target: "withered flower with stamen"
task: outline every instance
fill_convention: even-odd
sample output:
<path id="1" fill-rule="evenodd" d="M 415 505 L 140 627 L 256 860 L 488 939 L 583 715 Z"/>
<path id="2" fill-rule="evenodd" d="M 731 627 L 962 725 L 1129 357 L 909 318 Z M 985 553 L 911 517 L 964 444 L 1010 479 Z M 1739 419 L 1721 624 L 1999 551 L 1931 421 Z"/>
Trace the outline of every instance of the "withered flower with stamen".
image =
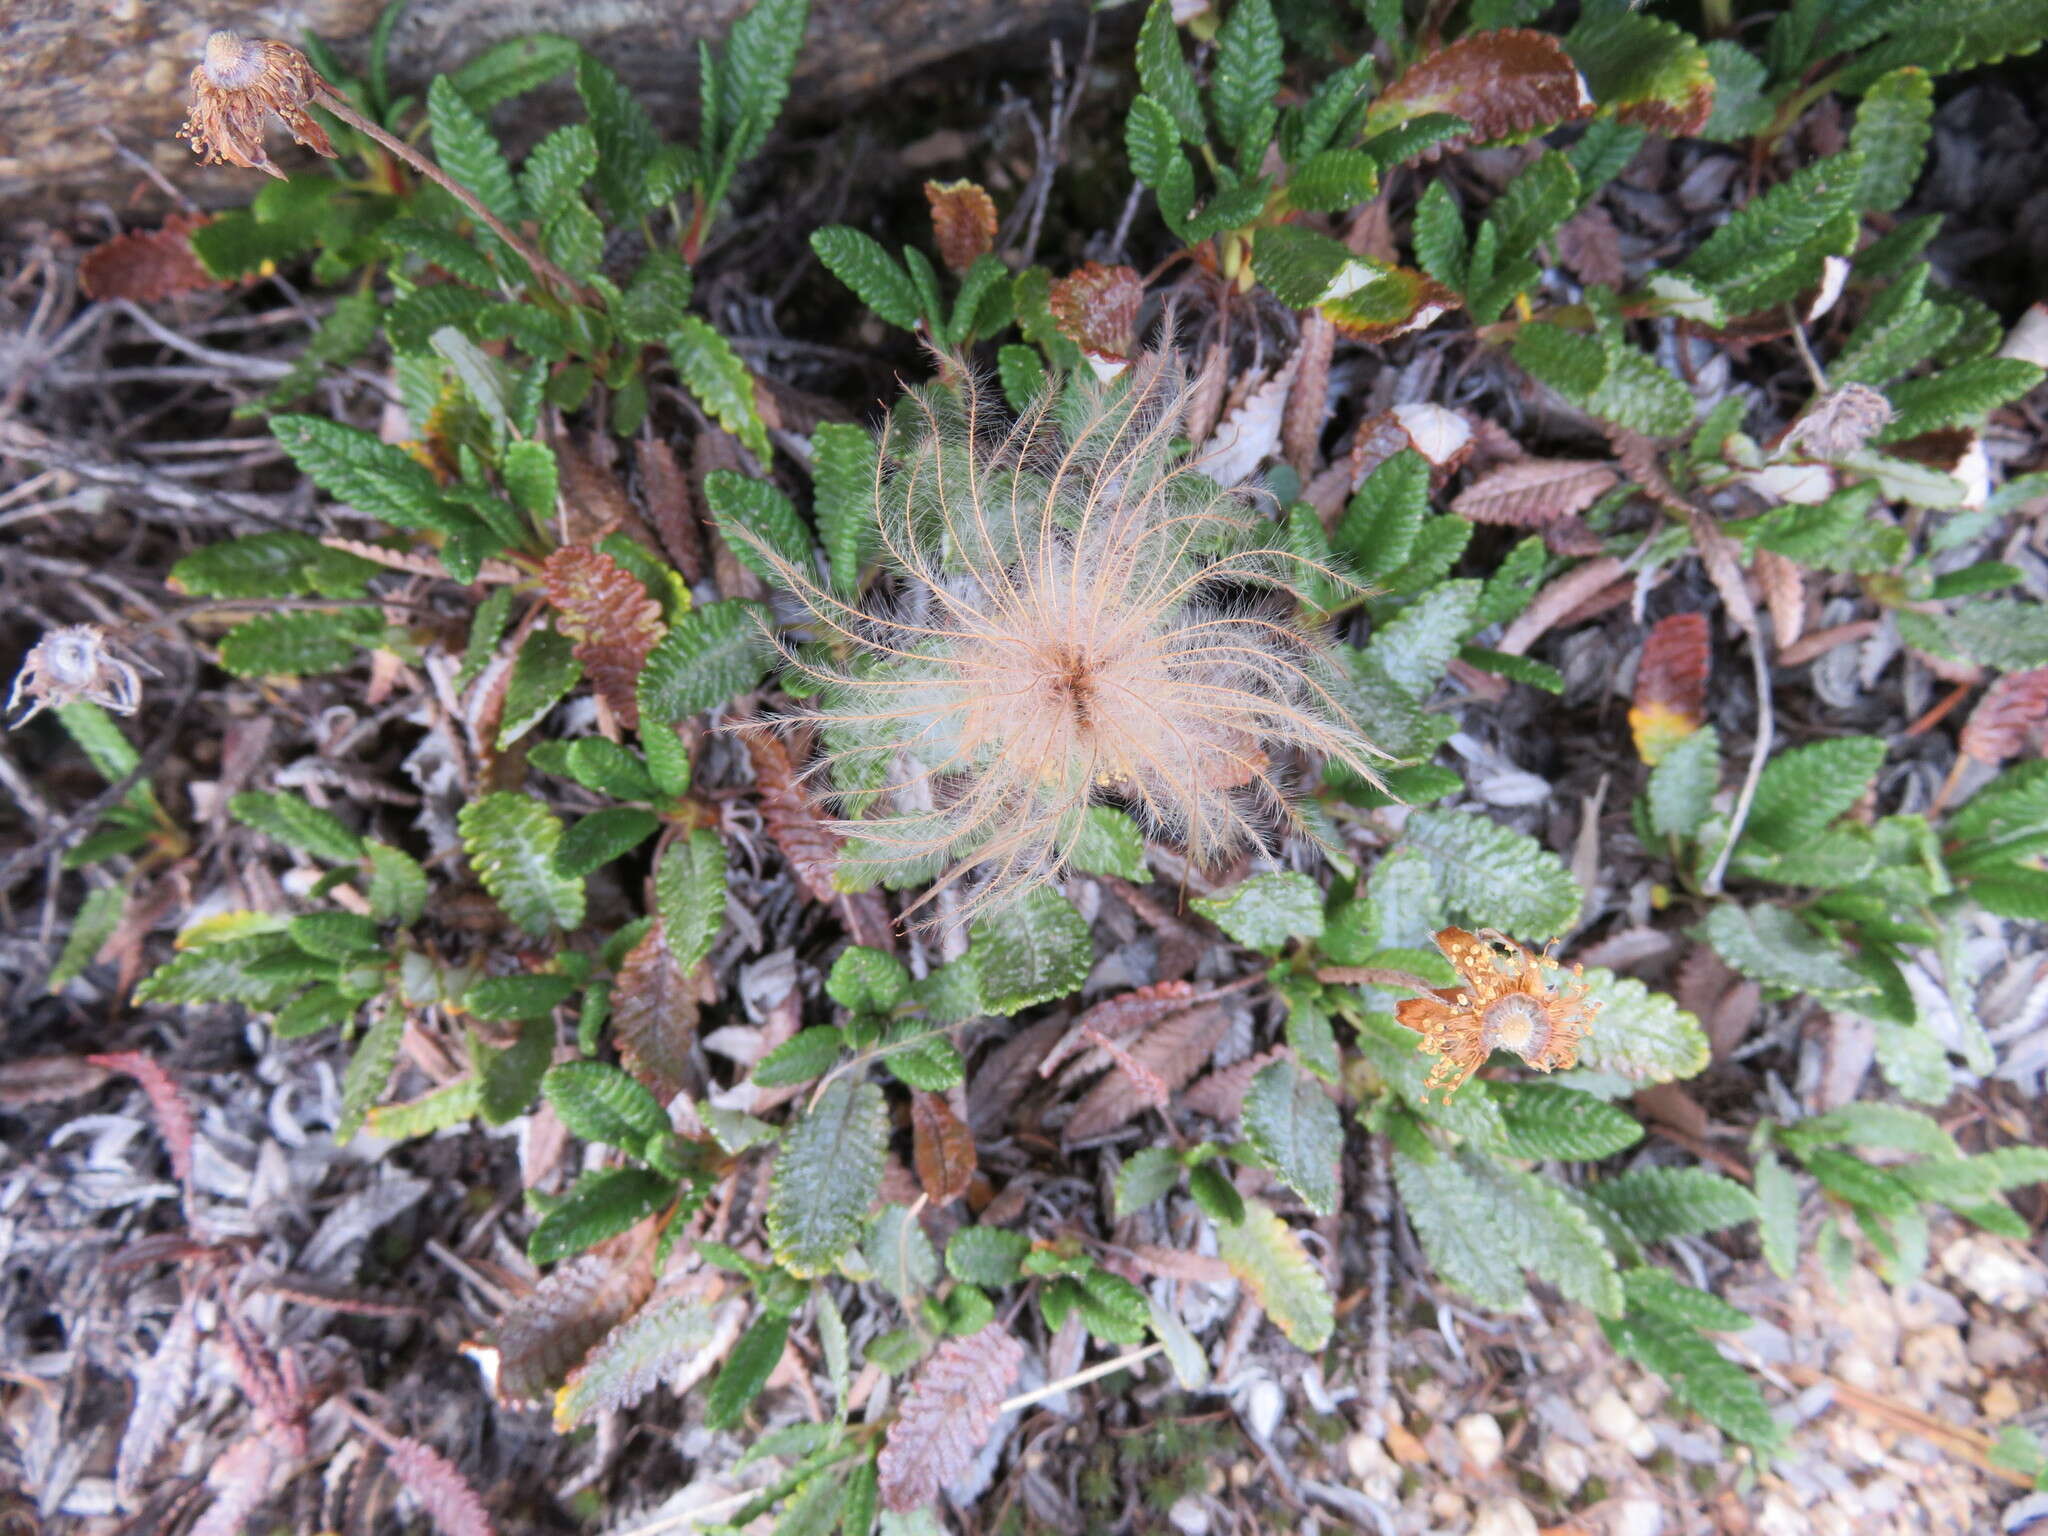
<path id="1" fill-rule="evenodd" d="M 84 700 L 123 715 L 133 714 L 139 706 L 142 686 L 136 667 L 110 654 L 106 631 L 98 625 L 82 624 L 51 629 L 24 658 L 4 713 L 11 714 L 27 701 L 29 707 L 6 727 L 11 730 L 25 724 L 45 709 Z"/>
<path id="2" fill-rule="evenodd" d="M 1436 943 L 1461 977 L 1462 986 L 1435 990 L 1428 996 L 1403 999 L 1395 1009 L 1399 1023 L 1422 1034 L 1421 1052 L 1440 1057 L 1425 1081 L 1424 1089 L 1443 1088 L 1445 1101 L 1498 1049 L 1513 1052 L 1531 1067 L 1548 1072 L 1576 1064 L 1579 1041 L 1588 1034 L 1602 1004 L 1590 1001 L 1580 966 L 1571 967 L 1571 978 L 1553 990 L 1549 974 L 1565 969 L 1546 952 L 1540 955 L 1490 929 L 1478 935 L 1453 927 L 1437 932 Z"/>
<path id="3" fill-rule="evenodd" d="M 263 171 L 281 180 L 287 177 L 269 158 L 263 146 L 264 115 L 274 112 L 298 142 L 327 158 L 337 155 L 326 132 L 305 109 L 326 83 L 301 51 L 277 39 L 248 39 L 225 29 L 208 36 L 202 62 L 190 75 L 191 96 L 186 123 L 178 131 L 206 164 L 227 163 Z"/>

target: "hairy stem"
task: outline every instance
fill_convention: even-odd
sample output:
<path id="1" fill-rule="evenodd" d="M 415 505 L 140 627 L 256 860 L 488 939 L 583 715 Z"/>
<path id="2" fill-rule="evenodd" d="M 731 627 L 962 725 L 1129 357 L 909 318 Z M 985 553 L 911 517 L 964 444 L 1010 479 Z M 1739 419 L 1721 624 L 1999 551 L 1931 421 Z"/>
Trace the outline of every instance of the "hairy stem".
<path id="1" fill-rule="evenodd" d="M 590 297 L 586 289 L 511 230 L 480 201 L 476 194 L 446 173 L 428 157 L 356 112 L 347 100 L 322 82 L 315 87 L 312 100 L 346 124 L 362 133 L 460 201 L 499 239 L 520 256 L 533 271 L 573 298 L 585 301 Z"/>

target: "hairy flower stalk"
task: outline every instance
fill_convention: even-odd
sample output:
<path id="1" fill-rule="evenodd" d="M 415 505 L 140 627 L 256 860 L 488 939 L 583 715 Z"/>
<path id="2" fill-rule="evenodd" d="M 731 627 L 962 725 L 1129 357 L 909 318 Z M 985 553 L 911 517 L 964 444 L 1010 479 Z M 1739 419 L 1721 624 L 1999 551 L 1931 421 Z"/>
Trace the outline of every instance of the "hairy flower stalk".
<path id="1" fill-rule="evenodd" d="M 288 179 L 268 156 L 263 143 L 266 115 L 276 114 L 297 142 L 328 158 L 338 158 L 330 137 L 306 108 L 315 104 L 373 141 L 450 194 L 533 269 L 562 291 L 582 298 L 585 289 L 492 214 L 473 191 L 450 176 L 418 150 L 361 115 L 312 65 L 303 52 L 280 40 L 246 38 L 226 29 L 210 34 L 200 63 L 191 73 L 187 120 L 175 136 L 187 138 L 203 164 L 228 163 Z"/>
<path id="2" fill-rule="evenodd" d="M 778 571 L 843 660 L 837 666 L 795 661 L 817 689 L 806 717 L 820 727 L 854 866 L 899 886 L 925 880 L 960 892 L 958 920 L 1055 877 L 1068 865 L 1095 803 L 1121 804 L 1200 866 L 1212 866 L 1298 817 L 1291 804 L 1293 758 L 1335 759 L 1370 779 L 1376 753 L 1359 731 L 1343 664 L 1294 618 L 1288 579 L 1302 574 L 1254 503 L 1175 466 L 1172 450 L 1187 387 L 1177 365 L 1154 356 L 1111 385 L 1085 380 L 1041 401 L 1005 435 L 986 434 L 981 399 L 932 391 L 918 398 L 922 420 L 879 463 L 874 499 L 891 606 L 856 609 L 778 559 Z"/>

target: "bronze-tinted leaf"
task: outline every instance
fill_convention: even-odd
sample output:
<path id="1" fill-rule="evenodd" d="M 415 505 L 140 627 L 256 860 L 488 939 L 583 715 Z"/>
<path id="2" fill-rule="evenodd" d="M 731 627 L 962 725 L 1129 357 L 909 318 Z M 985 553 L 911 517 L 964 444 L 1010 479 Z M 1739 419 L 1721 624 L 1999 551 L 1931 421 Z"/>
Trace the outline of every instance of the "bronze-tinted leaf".
<path id="1" fill-rule="evenodd" d="M 553 1267 L 532 1291 L 513 1305 L 490 1338 L 498 1353 L 495 1390 L 499 1403 L 516 1408 L 537 1403 L 550 1394 L 601 1339 L 640 1306 L 652 1288 L 651 1244 L 647 1235 L 635 1230 Z"/>
<path id="2" fill-rule="evenodd" d="M 1150 984 L 1097 1001 L 1081 1014 L 1037 1066 L 1040 1076 L 1050 1076 L 1066 1059 L 1101 1036 L 1119 1040 L 1131 1039 L 1144 1029 L 1187 1008 L 1195 994 L 1194 984 L 1184 980 L 1170 980 Z M 1097 1069 L 1106 1063 L 1100 1057 L 1088 1064 Z"/>
<path id="3" fill-rule="evenodd" d="M 1165 1021 L 1128 1048 L 1130 1057 L 1172 1092 L 1186 1084 L 1207 1061 L 1228 1026 L 1228 1013 L 1213 1003 L 1190 1008 Z M 1064 1139 L 1071 1144 L 1093 1139 L 1125 1124 L 1153 1103 L 1152 1084 L 1135 1082 L 1121 1065 L 1107 1074 L 1082 1100 L 1064 1127 Z"/>
<path id="4" fill-rule="evenodd" d="M 1576 66 L 1554 37 L 1522 28 L 1475 33 L 1417 60 L 1372 103 L 1365 126 L 1369 135 L 1383 132 L 1418 117 L 1441 112 L 1464 119 L 1473 126 L 1473 135 L 1438 146 L 1442 151 L 1468 143 L 1531 134 L 1591 115 L 1595 105 Z"/>
<path id="5" fill-rule="evenodd" d="M 612 1033 L 627 1071 L 665 1102 L 682 1089 L 688 1078 L 690 1044 L 696 1030 L 699 1002 L 695 981 L 680 968 L 670 951 L 658 921 L 622 963 L 613 986 Z"/>
<path id="6" fill-rule="evenodd" d="M 1617 482 L 1617 476 L 1604 462 L 1588 460 L 1523 459 L 1500 465 L 1460 492 L 1452 504 L 1452 511 L 1470 521 L 1526 528 L 1540 527 L 1585 510 Z"/>
<path id="7" fill-rule="evenodd" d="M 96 299 L 124 299 L 146 304 L 182 293 L 229 287 L 228 282 L 213 278 L 190 247 L 190 233 L 210 222 L 210 216 L 174 214 L 158 230 L 130 232 L 106 241 L 87 253 L 79 263 L 79 283 L 87 295 Z"/>
<path id="8" fill-rule="evenodd" d="M 951 1109 L 942 1093 L 914 1092 L 911 1102 L 914 1162 L 920 1185 L 934 1208 L 942 1207 L 965 1194 L 977 1169 L 977 1157 L 972 1135 Z"/>
<path id="9" fill-rule="evenodd" d="M 416 1498 L 441 1536 L 494 1536 L 494 1529 L 481 1498 L 452 1462 L 431 1447 L 411 1438 L 400 1438 L 388 1453 L 388 1462 L 394 1474 Z"/>
<path id="10" fill-rule="evenodd" d="M 1445 313 L 1462 305 L 1458 294 L 1419 271 L 1397 265 L 1351 293 L 1320 305 L 1321 311 L 1349 340 L 1378 343 L 1426 328 Z"/>
<path id="11" fill-rule="evenodd" d="M 667 633 L 661 611 L 642 583 L 609 555 L 587 546 L 571 545 L 556 549 L 541 566 L 547 598 L 557 612 L 557 626 L 573 643 L 573 652 L 600 696 L 621 724 L 630 729 L 638 727 L 637 682 L 647 657 Z"/>
<path id="12" fill-rule="evenodd" d="M 965 179 L 948 183 L 925 181 L 923 190 L 930 206 L 935 241 L 944 263 L 954 271 L 965 271 L 980 257 L 992 251 L 998 228 L 998 215 L 991 196 L 978 184 Z"/>
<path id="13" fill-rule="evenodd" d="M 767 732 L 749 730 L 742 738 L 754 768 L 762 817 L 772 839 L 787 858 L 802 887 L 819 903 L 831 903 L 839 897 L 832 879 L 840 858 L 841 840 L 827 825 L 801 784 L 797 782 L 787 745 L 778 737 Z"/>
<path id="14" fill-rule="evenodd" d="M 2048 667 L 2002 675 L 1992 682 L 1960 734 L 1960 748 L 1967 757 L 1993 767 L 2027 750 L 2030 740 L 2039 741 L 2048 725 Z"/>
<path id="15" fill-rule="evenodd" d="M 134 1077 L 144 1089 L 169 1154 L 174 1175 L 182 1184 L 190 1181 L 196 1122 L 189 1104 L 169 1073 L 151 1057 L 139 1052 L 95 1054 L 86 1058 L 89 1064 Z"/>
<path id="16" fill-rule="evenodd" d="M 1703 722 L 1706 687 L 1710 669 L 1709 626 L 1704 613 L 1684 613 L 1667 616 L 1653 627 L 1640 655 L 1629 719 L 1637 750 L 1643 761 L 1655 765 L 1671 748 L 1698 729 Z"/>
<path id="17" fill-rule="evenodd" d="M 1114 365 L 1125 364 L 1136 351 L 1138 314 L 1144 291 L 1141 275 L 1129 266 L 1107 267 L 1091 260 L 1052 286 L 1047 300 L 1059 331 L 1080 346 L 1096 362 Z"/>
<path id="18" fill-rule="evenodd" d="M 878 1463 L 882 1503 L 888 1509 L 901 1513 L 932 1505 L 942 1489 L 965 1471 L 1000 1420 L 1002 1402 L 1016 1377 L 1023 1358 L 1023 1348 L 999 1324 L 991 1323 L 973 1335 L 948 1339 L 919 1370 L 911 1384 L 898 1418 L 890 1427 Z"/>

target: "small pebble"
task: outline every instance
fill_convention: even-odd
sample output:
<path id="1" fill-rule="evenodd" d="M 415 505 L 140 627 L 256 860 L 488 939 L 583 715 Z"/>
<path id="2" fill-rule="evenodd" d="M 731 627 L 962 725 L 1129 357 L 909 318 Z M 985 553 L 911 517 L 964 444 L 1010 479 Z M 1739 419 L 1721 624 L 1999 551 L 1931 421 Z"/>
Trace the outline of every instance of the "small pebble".
<path id="1" fill-rule="evenodd" d="M 1545 1481 L 1560 1499 L 1569 1499 L 1582 1486 L 1590 1472 L 1590 1462 L 1586 1452 L 1578 1446 L 1560 1439 L 1551 1439 L 1545 1444 L 1540 1457 L 1540 1471 Z"/>
<path id="2" fill-rule="evenodd" d="M 1665 1523 L 1664 1509 L 1660 1502 L 1651 1498 L 1635 1497 L 1621 1500 L 1614 1507 L 1610 1531 L 1612 1536 L 1661 1536 Z"/>
<path id="3" fill-rule="evenodd" d="M 1533 1515 L 1521 1501 L 1513 1499 L 1501 1499 L 1488 1502 L 1479 1509 L 1470 1529 L 1469 1536 L 1540 1536 L 1539 1527 Z"/>
<path id="4" fill-rule="evenodd" d="M 1592 1404 L 1588 1417 L 1596 1432 L 1609 1441 L 1623 1446 L 1633 1456 L 1640 1460 L 1653 1454 L 1657 1446 L 1656 1435 L 1619 1393 L 1610 1388 Z"/>
<path id="5" fill-rule="evenodd" d="M 1474 1474 L 1483 1475 L 1493 1470 L 1500 1462 L 1504 1446 L 1504 1438 L 1497 1420 L 1488 1413 L 1473 1413 L 1457 1421 L 1453 1431 L 1468 1471 Z"/>

